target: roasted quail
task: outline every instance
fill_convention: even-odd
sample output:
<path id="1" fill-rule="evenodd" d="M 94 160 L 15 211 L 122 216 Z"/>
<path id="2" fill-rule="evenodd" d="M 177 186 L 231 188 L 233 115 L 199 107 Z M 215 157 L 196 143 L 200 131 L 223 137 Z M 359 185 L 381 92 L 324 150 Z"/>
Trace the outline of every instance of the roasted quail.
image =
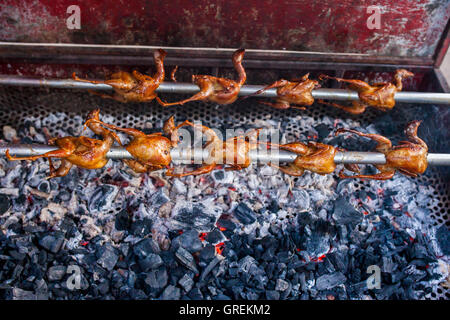
<path id="1" fill-rule="evenodd" d="M 205 162 L 201 167 L 189 172 L 179 173 L 173 173 L 174 169 L 172 168 L 165 173 L 169 176 L 180 177 L 192 175 L 199 175 L 211 172 L 215 169 L 218 164 L 223 164 L 227 166 L 225 170 L 240 170 L 246 168 L 252 163 L 249 155 L 249 151 L 257 148 L 258 143 L 256 141 L 259 135 L 260 129 L 253 130 L 244 136 L 239 136 L 222 141 L 212 129 L 202 125 L 189 122 L 186 123 L 191 126 L 196 130 L 200 130 L 206 137 L 207 141 L 204 147 L 209 152 L 208 157 Z"/>
<path id="2" fill-rule="evenodd" d="M 115 92 L 113 95 L 99 93 L 91 90 L 88 91 L 104 98 L 110 98 L 122 102 L 148 102 L 158 97 L 155 91 L 163 81 L 165 76 L 163 61 L 167 53 L 161 49 L 154 52 L 154 59 L 157 70 L 153 77 L 142 74 L 135 70 L 131 73 L 121 71 L 111 75 L 110 79 L 103 81 L 86 80 L 78 78 L 74 72 L 72 76 L 74 80 L 96 84 L 106 84 L 112 86 Z"/>
<path id="3" fill-rule="evenodd" d="M 235 51 L 232 57 L 232 61 L 235 69 L 237 72 L 239 77 L 238 81 L 206 75 L 192 75 L 192 81 L 200 88 L 200 92 L 189 98 L 181 101 L 169 103 L 163 101 L 157 97 L 156 98 L 159 103 L 164 106 L 182 105 L 188 102 L 201 100 L 205 100 L 217 103 L 223 105 L 231 104 L 236 100 L 240 89 L 246 80 L 246 74 L 242 64 L 242 62 L 245 51 L 244 49 L 240 49 Z M 171 75 L 173 81 L 175 79 L 173 74 Z"/>
<path id="4" fill-rule="evenodd" d="M 90 121 L 99 121 L 99 108 L 90 112 L 87 118 L 86 125 L 95 133 L 103 137 L 103 141 L 83 136 L 77 137 L 70 136 L 61 138 L 54 138 L 49 140 L 49 144 L 58 146 L 60 148 L 41 155 L 25 157 L 14 157 L 10 155 L 9 150 L 6 150 L 6 157 L 10 160 L 35 160 L 41 158 L 48 158 L 50 163 L 50 176 L 47 178 L 60 177 L 67 175 L 73 165 L 88 169 L 98 169 L 104 167 L 108 161 L 106 154 L 116 140 L 120 145 L 120 141 L 114 132 L 103 128 L 96 123 Z M 61 163 L 58 169 L 55 169 L 52 162 L 52 158 L 61 158 Z"/>
<path id="5" fill-rule="evenodd" d="M 318 76 L 320 80 L 327 78 L 328 79 L 334 79 L 340 82 L 344 82 L 349 83 L 349 89 L 357 91 L 360 101 L 353 101 L 351 106 L 340 105 L 336 103 L 327 102 L 318 99 L 317 101 L 323 104 L 329 105 L 346 111 L 352 114 L 360 114 L 364 112 L 367 107 L 372 107 L 382 111 L 387 111 L 392 109 L 395 105 L 395 101 L 394 99 L 395 93 L 402 90 L 402 80 L 414 76 L 414 74 L 404 69 L 397 69 L 394 78 L 396 84 L 383 82 L 370 85 L 364 81 L 353 79 L 352 80 L 333 77 L 325 75 Z"/>
<path id="6" fill-rule="evenodd" d="M 146 134 L 134 128 L 123 128 L 96 120 L 89 120 L 91 121 L 111 129 L 123 132 L 132 136 L 132 140 L 125 146 L 126 150 L 132 155 L 134 159 L 127 159 L 123 161 L 136 172 L 140 173 L 159 170 L 167 167 L 172 161 L 170 152 L 173 147 L 177 146 L 178 140 L 178 129 L 188 123 L 186 121 L 177 126 L 174 125 L 174 118 L 172 117 L 165 122 L 163 129 L 164 134 L 170 138 L 163 136 L 161 132 L 149 134 Z"/>
<path id="7" fill-rule="evenodd" d="M 277 109 L 285 109 L 294 108 L 303 110 L 307 109 L 303 106 L 309 106 L 314 103 L 314 99 L 312 95 L 312 90 L 316 88 L 320 87 L 318 81 L 309 79 L 309 73 L 298 79 L 294 79 L 290 81 L 283 79 L 277 81 L 254 93 L 254 94 L 244 97 L 246 98 L 251 96 L 260 94 L 269 89 L 273 88 L 277 88 L 277 97 L 275 103 L 260 101 L 260 103 L 271 106 Z"/>
<path id="8" fill-rule="evenodd" d="M 392 178 L 397 170 L 406 175 L 414 177 L 425 172 L 427 165 L 427 158 L 428 148 L 425 142 L 417 136 L 417 131 L 421 121 L 416 120 L 409 123 L 404 131 L 409 141 L 400 141 L 401 144 L 393 147 L 390 140 L 378 134 L 365 134 L 354 130 L 346 129 L 338 129 L 336 134 L 347 132 L 353 133 L 365 137 L 369 138 L 377 142 L 375 150 L 384 154 L 386 159 L 386 164 L 374 166 L 381 172 L 371 175 L 358 175 L 350 176 L 346 175 L 341 171 L 339 175 L 342 178 L 364 178 L 380 180 L 386 180 Z"/>

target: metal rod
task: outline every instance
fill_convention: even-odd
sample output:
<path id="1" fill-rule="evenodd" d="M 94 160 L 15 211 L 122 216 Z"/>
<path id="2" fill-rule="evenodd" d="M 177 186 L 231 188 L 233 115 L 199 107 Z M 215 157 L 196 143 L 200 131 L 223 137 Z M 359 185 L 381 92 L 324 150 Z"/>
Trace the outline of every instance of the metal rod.
<path id="1" fill-rule="evenodd" d="M 336 164 L 385 164 L 386 160 L 384 154 L 375 152 L 362 152 L 348 151 L 346 152 L 337 152 L 334 160 Z M 12 145 L 0 145 L 0 156 L 5 156 L 5 152 L 9 149 L 10 154 L 18 157 L 40 155 L 58 148 L 54 146 L 32 144 L 16 144 Z M 290 162 L 294 161 L 297 155 L 288 151 L 272 149 L 263 149 L 259 150 L 254 150 L 250 151 L 250 157 L 253 162 Z M 171 155 L 174 162 L 187 164 L 196 160 L 200 161 L 207 158 L 207 150 L 203 149 L 175 149 L 171 149 Z M 434 153 L 429 153 L 427 157 L 429 166 L 450 166 L 450 154 Z M 125 149 L 121 147 L 112 147 L 106 156 L 110 159 L 132 159 L 131 154 Z"/>
<path id="2" fill-rule="evenodd" d="M 34 87 L 43 87 L 73 89 L 107 90 L 112 90 L 111 86 L 104 84 L 93 84 L 85 82 L 81 82 L 70 79 L 40 79 L 6 75 L 0 75 L 0 85 Z M 396 92 L 395 97 L 396 102 L 412 103 L 435 104 L 450 104 L 450 93 L 441 93 L 411 92 Z M 342 89 L 329 89 L 323 88 L 312 91 L 313 97 L 319 99 L 338 100 L 342 101 L 351 100 L 358 100 L 358 93 L 354 91 Z M 189 83 L 183 83 L 163 82 L 156 91 L 162 93 L 193 94 L 197 93 L 199 89 L 197 85 Z M 246 85 L 241 88 L 239 95 L 244 96 L 252 94 L 264 87 L 260 85 Z M 277 96 L 276 89 L 270 89 L 257 96 L 269 98 Z"/>

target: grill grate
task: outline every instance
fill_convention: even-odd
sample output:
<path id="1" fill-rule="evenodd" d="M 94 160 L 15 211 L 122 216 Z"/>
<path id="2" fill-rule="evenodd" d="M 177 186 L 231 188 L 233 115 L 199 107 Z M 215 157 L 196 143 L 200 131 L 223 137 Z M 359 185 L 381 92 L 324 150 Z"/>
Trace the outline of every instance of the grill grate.
<path id="1" fill-rule="evenodd" d="M 154 102 L 147 104 L 124 104 L 111 100 L 105 100 L 82 91 L 57 89 L 49 90 L 38 88 L 22 88 L 0 87 L 0 126 L 10 125 L 16 129 L 27 120 L 35 121 L 41 119 L 47 119 L 48 123 L 43 122 L 53 136 L 68 134 L 76 135 L 80 133 L 82 120 L 90 109 L 101 107 L 101 118 L 110 123 L 124 127 L 146 128 L 152 130 L 161 129 L 164 120 L 174 115 L 177 123 L 186 119 L 193 120 L 201 120 L 206 125 L 220 129 L 231 128 L 246 128 L 250 126 L 256 126 L 259 121 L 273 121 L 281 124 L 281 128 L 287 140 L 299 139 L 306 140 L 313 125 L 331 121 L 336 118 L 346 118 L 348 122 L 364 127 L 369 126 L 381 113 L 371 110 L 360 116 L 352 116 L 335 109 L 319 105 L 314 105 L 305 111 L 291 110 L 277 110 L 257 103 L 257 99 L 248 99 L 244 101 L 239 101 L 232 105 L 222 107 L 202 102 L 196 102 L 177 107 L 163 108 Z M 432 185 L 435 189 L 435 197 L 438 201 L 437 204 L 427 204 L 435 226 L 445 225 L 450 228 L 449 212 L 450 190 L 448 183 L 448 173 L 438 168 L 433 167 L 428 169 L 426 173 L 418 178 L 420 185 Z M 426 297 L 432 299 L 450 299 L 450 290 L 440 286 Z M 399 121 L 404 124 L 408 121 L 413 119 L 418 113 L 405 111 L 416 106 L 401 106 L 395 110 L 405 110 L 400 117 Z M 362 190 L 368 185 L 368 181 L 356 180 L 352 182 L 356 190 Z M 307 119 L 312 127 L 300 125 L 299 118 Z M 122 209 L 122 204 L 118 202 L 115 211 L 111 210 L 111 214 L 116 213 Z M 394 141 L 402 137 L 402 133 L 391 135 Z M 181 99 L 182 95 L 170 96 L 168 100 Z"/>

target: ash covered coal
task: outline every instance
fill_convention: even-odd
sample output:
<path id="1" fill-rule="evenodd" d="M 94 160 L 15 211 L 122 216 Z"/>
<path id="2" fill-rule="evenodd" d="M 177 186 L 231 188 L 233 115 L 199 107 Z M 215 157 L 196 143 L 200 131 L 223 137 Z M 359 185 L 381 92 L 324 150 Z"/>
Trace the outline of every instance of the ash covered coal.
<path id="1" fill-rule="evenodd" d="M 137 175 L 119 161 L 110 161 L 104 170 L 86 170 L 73 168 L 66 177 L 45 181 L 49 169 L 46 160 L 31 162 L 9 162 L 0 158 L 0 296 L 5 299 L 330 299 L 423 299 L 448 277 L 448 229 L 433 227 L 428 206 L 439 201 L 434 197 L 435 187 L 420 180 L 398 175 L 387 181 L 365 181 L 363 190 L 353 180 L 340 180 L 332 175 L 321 176 L 307 172 L 300 178 L 285 176 L 268 166 L 251 167 L 245 170 L 232 172 L 219 170 L 209 175 L 168 180 L 161 172 Z M 298 116 L 282 126 L 288 126 L 295 122 L 307 130 L 292 139 L 307 140 L 314 136 L 326 143 L 346 143 L 345 147 L 359 150 L 364 142 L 332 137 L 336 126 L 380 133 L 375 125 L 365 129 L 352 120 L 336 120 L 326 117 L 317 120 Z M 13 134 L 8 127 L 6 138 L 29 142 L 45 143 L 45 127 L 58 119 L 57 113 L 51 118 L 29 121 Z M 273 125 L 269 120 L 263 124 L 269 128 Z M 64 136 L 74 132 L 59 132 Z M 373 277 L 379 269 L 379 278 Z"/>

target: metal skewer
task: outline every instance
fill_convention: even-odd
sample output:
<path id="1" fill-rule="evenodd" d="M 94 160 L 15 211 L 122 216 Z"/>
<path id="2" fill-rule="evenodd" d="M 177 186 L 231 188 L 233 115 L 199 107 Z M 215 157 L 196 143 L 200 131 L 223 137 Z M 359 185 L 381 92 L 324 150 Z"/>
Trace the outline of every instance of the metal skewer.
<path id="1" fill-rule="evenodd" d="M 385 164 L 386 162 L 384 154 L 375 152 L 362 152 L 348 151 L 346 152 L 337 152 L 334 160 L 336 164 Z M 31 156 L 40 155 L 59 148 L 53 146 L 34 144 L 15 144 L 13 145 L 4 145 L 0 146 L 0 156 L 5 156 L 5 152 L 9 149 L 10 154 L 14 156 Z M 250 157 L 253 162 L 291 162 L 298 156 L 294 153 L 282 150 L 263 149 L 250 151 Z M 189 164 L 194 160 L 201 160 L 207 158 L 207 150 L 203 149 L 178 149 L 176 148 L 171 150 L 171 155 L 174 162 L 180 163 Z M 436 153 L 429 153 L 427 157 L 429 166 L 450 166 L 450 154 Z M 112 147 L 106 156 L 110 159 L 133 159 L 131 155 L 125 148 L 119 147 Z"/>
<path id="2" fill-rule="evenodd" d="M 8 75 L 0 75 L 0 85 L 28 87 L 44 87 L 55 88 L 93 90 L 105 91 L 112 90 L 112 87 L 106 84 L 93 84 L 85 82 L 81 82 L 70 79 L 40 79 L 16 76 Z M 442 93 L 412 92 L 404 91 L 395 93 L 395 99 L 398 102 L 411 103 L 436 104 L 450 104 L 450 93 Z M 340 101 L 353 100 L 358 100 L 358 93 L 354 91 L 342 89 L 328 89 L 327 88 L 312 90 L 313 97 L 317 99 L 340 100 Z M 163 82 L 156 91 L 160 93 L 194 94 L 199 91 L 198 86 L 190 83 L 168 82 Z M 248 96 L 265 87 L 258 85 L 245 85 L 241 88 L 239 96 Z M 269 98 L 277 96 L 276 89 L 270 89 L 257 96 Z"/>

